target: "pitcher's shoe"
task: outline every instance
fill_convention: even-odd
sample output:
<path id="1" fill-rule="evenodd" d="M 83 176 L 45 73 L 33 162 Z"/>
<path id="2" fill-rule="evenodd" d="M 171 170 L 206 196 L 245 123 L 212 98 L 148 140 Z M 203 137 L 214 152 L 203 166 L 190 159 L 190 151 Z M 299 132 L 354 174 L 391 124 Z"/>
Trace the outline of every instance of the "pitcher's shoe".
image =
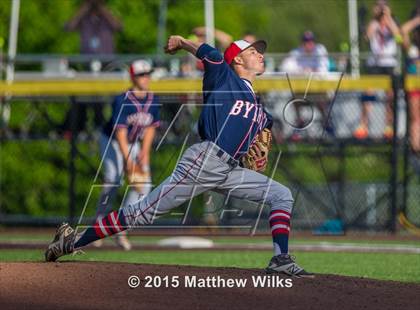
<path id="1" fill-rule="evenodd" d="M 288 254 L 281 254 L 276 256 L 273 256 L 268 266 L 265 270 L 267 274 L 278 273 L 282 273 L 290 276 L 301 277 L 314 277 L 314 274 L 306 271 L 295 263 L 295 258 Z"/>
<path id="2" fill-rule="evenodd" d="M 72 253 L 74 250 L 75 231 L 71 228 L 69 224 L 63 222 L 57 229 L 55 236 L 53 240 L 49 245 L 45 253 L 45 260 L 48 262 L 53 262 L 57 260 L 61 256 Z"/>

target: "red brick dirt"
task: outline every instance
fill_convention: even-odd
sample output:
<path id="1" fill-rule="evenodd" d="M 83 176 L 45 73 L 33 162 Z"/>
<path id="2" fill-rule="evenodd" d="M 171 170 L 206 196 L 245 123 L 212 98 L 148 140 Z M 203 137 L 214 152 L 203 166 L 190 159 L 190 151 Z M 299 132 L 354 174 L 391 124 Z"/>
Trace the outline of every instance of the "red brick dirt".
<path id="1" fill-rule="evenodd" d="M 83 262 L 42 263 L 24 262 L 22 263 L 0 263 L 0 309 L 119 309 L 176 309 L 294 309 L 352 309 L 420 309 L 420 284 L 415 284 L 331 275 L 318 275 L 313 279 L 292 279 L 292 287 L 263 288 L 259 287 L 255 288 L 252 281 L 252 276 L 267 276 L 259 269 L 218 268 L 117 263 Z M 244 288 L 185 288 L 184 276 L 195 276 L 199 278 L 218 277 L 225 279 L 248 279 Z M 144 288 L 146 276 L 156 276 L 167 277 L 179 276 L 180 282 L 178 288 Z M 130 275 L 135 275 L 142 279 L 138 288 L 129 288 L 127 281 Z M 287 285 L 285 276 L 282 285 Z"/>

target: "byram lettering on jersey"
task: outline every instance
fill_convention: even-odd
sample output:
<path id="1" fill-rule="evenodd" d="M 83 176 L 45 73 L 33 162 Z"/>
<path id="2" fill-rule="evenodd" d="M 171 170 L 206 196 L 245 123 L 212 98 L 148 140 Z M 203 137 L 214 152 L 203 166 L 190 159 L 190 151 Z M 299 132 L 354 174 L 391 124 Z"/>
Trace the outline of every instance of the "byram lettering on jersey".
<path id="1" fill-rule="evenodd" d="M 233 105 L 229 114 L 230 115 L 242 115 L 244 118 L 248 118 L 252 110 L 255 109 L 253 116 L 253 122 L 261 122 L 261 120 L 263 116 L 263 110 L 260 105 L 246 101 L 240 100 L 236 100 L 235 104 Z M 242 114 L 244 111 L 243 116 Z"/>

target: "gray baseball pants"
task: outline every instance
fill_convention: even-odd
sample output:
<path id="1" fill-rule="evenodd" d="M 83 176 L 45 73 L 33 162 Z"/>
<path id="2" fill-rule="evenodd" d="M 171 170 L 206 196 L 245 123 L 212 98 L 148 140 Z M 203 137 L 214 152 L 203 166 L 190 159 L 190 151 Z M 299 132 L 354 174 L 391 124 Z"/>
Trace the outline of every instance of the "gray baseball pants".
<path id="1" fill-rule="evenodd" d="M 96 217 L 103 217 L 113 210 L 112 204 L 117 194 L 119 187 L 123 184 L 124 170 L 124 160 L 117 141 L 113 139 L 109 143 L 109 137 L 103 134 L 100 136 L 100 147 L 101 157 L 103 161 L 102 166 L 104 181 L 103 187 L 100 196 L 97 207 Z M 151 189 L 151 180 L 144 184 L 141 194 L 139 193 L 132 188 L 128 190 L 123 203 L 124 206 L 134 203 L 140 198 L 140 195 L 147 195 Z M 140 150 L 139 143 L 129 144 L 129 149 L 131 149 L 130 156 L 131 159 L 135 160 Z M 144 168 L 149 169 L 149 167 L 145 167 Z"/>
<path id="2" fill-rule="evenodd" d="M 127 225 L 131 228 L 141 225 L 152 224 L 155 219 L 167 213 L 172 209 L 206 191 L 210 190 L 222 193 L 229 196 L 269 205 L 272 210 L 283 210 L 291 213 L 293 205 L 293 198 L 289 189 L 281 184 L 262 174 L 239 166 L 237 162 L 215 144 L 207 141 L 192 145 L 185 151 L 173 172 L 167 179 L 139 201 L 125 206 L 122 209 Z"/>

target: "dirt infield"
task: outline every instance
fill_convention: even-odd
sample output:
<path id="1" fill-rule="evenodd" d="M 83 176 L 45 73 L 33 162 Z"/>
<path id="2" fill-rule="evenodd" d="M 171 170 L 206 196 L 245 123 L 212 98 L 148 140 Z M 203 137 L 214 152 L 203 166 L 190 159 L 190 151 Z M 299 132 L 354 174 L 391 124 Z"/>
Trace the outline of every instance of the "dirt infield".
<path id="1" fill-rule="evenodd" d="M 0 263 L 0 309 L 155 309 L 324 309 L 420 309 L 420 284 L 413 284 L 329 275 L 319 275 L 312 279 L 292 279 L 292 288 L 290 278 L 278 278 L 265 275 L 258 269 L 210 268 L 179 266 L 89 262 L 34 263 Z M 138 288 L 129 288 L 127 281 L 130 275 L 135 275 L 142 279 Z M 225 288 L 213 286 L 228 285 L 239 279 L 247 280 L 243 287 Z M 257 279 L 269 281 L 272 287 L 255 287 L 254 283 Z M 161 288 L 145 288 L 147 276 L 152 276 L 155 280 L 154 285 Z M 175 279 L 179 279 L 178 287 L 164 287 L 178 284 Z M 196 287 L 204 284 L 204 288 L 197 287 L 191 288 L 195 283 Z M 168 283 L 163 279 L 168 275 Z"/>

